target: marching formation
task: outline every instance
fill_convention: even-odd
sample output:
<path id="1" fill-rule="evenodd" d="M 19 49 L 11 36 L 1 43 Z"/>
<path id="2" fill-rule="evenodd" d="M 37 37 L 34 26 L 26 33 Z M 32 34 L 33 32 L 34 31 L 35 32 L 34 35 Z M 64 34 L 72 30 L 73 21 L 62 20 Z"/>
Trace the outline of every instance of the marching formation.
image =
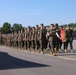
<path id="1" fill-rule="evenodd" d="M 0 44 L 8 46 L 12 48 L 14 48 L 22 50 L 33 51 L 39 53 L 44 53 L 48 50 L 50 50 L 50 54 L 53 54 L 51 55 L 56 56 L 56 53 L 59 52 L 59 53 L 62 52 L 61 48 L 63 43 L 64 51 L 64 52 L 68 52 L 67 47 L 68 49 L 68 45 L 70 42 L 70 49 L 72 53 L 73 51 L 73 45 L 72 47 L 73 39 L 73 31 L 70 27 L 70 26 L 65 27 L 67 28 L 63 28 L 63 26 L 62 26 L 59 28 L 58 24 L 50 24 L 49 28 L 47 30 L 46 26 L 45 28 L 43 24 L 40 24 L 40 28 L 39 25 L 36 25 L 36 27 L 30 27 L 30 26 L 27 28 L 23 29 L 19 31 L 12 32 L 11 34 L 1 35 L 0 36 Z"/>

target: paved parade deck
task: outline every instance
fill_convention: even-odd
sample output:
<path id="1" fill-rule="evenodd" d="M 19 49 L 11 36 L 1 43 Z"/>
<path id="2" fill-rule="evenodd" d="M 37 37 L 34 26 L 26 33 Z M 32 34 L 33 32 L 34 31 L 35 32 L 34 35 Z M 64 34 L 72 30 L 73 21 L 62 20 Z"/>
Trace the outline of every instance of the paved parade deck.
<path id="1" fill-rule="evenodd" d="M 65 53 L 57 53 L 57 56 L 52 56 L 47 53 L 43 54 L 39 54 L 31 52 L 29 52 L 21 50 L 12 49 L 8 47 L 2 46 L 0 46 L 0 75 L 76 75 L 76 42 L 75 40 L 73 44 L 74 48 L 74 53 L 69 53 L 71 52 Z"/>

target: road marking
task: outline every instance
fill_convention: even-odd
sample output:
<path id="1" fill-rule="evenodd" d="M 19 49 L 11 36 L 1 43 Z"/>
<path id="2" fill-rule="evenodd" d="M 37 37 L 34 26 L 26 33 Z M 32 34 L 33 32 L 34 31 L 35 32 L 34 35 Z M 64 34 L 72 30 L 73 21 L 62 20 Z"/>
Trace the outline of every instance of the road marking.
<path id="1" fill-rule="evenodd" d="M 46 56 L 50 56 L 54 57 L 59 58 L 70 60 L 72 60 L 76 61 L 76 59 L 75 58 L 71 58 L 62 56 L 53 56 L 49 54 L 45 54 Z"/>
<path id="2" fill-rule="evenodd" d="M 76 59 L 74 58 L 70 58 L 62 56 L 56 56 L 59 58 L 67 59 L 68 60 L 72 60 L 76 61 Z"/>

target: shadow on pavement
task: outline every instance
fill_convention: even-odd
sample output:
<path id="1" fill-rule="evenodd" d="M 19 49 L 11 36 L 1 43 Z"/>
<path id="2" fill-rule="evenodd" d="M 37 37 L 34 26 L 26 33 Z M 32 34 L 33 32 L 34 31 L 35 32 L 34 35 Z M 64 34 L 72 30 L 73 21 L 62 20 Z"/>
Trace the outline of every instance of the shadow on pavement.
<path id="1" fill-rule="evenodd" d="M 50 67 L 50 65 L 47 65 L 33 62 L 20 59 L 10 56 L 9 54 L 4 52 L 0 52 L 0 70 L 14 69 L 28 68 L 32 68 L 43 67 Z"/>

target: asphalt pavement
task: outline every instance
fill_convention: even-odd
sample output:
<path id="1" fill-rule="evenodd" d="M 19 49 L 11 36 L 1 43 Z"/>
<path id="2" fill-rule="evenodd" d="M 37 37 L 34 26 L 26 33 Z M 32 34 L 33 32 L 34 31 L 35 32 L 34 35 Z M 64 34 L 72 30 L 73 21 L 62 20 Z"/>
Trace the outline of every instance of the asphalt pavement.
<path id="1" fill-rule="evenodd" d="M 31 52 L 27 52 L 26 50 L 18 50 L 3 46 L 0 46 L 0 75 L 76 75 L 76 39 L 73 43 L 74 51 L 74 53 L 72 53 L 70 52 L 70 48 L 68 48 L 68 53 L 57 53 L 57 56 L 53 56 L 49 54 L 49 50 L 47 53 L 43 54 L 39 54 Z"/>

